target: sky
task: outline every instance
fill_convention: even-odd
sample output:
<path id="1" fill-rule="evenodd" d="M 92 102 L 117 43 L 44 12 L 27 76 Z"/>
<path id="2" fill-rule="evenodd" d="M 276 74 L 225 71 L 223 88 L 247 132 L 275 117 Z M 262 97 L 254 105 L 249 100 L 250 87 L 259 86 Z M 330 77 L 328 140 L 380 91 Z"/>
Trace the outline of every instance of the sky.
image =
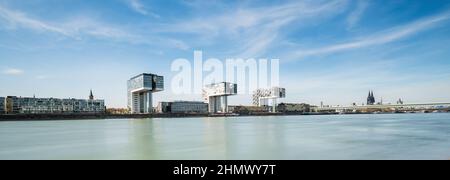
<path id="1" fill-rule="evenodd" d="M 87 98 L 91 88 L 96 98 L 105 99 L 108 107 L 126 107 L 127 95 L 126 83 L 129 78 L 140 73 L 147 72 L 165 76 L 167 90 L 154 95 L 154 101 L 181 100 L 201 100 L 201 95 L 173 95 L 170 89 L 170 80 L 176 73 L 170 71 L 172 61 L 178 58 L 193 59 L 194 50 L 202 50 L 205 58 L 225 59 L 231 57 L 280 59 L 280 85 L 287 89 L 287 97 L 280 102 L 297 102 L 314 104 L 345 105 L 365 103 L 369 90 L 373 90 L 378 101 L 395 103 L 400 97 L 407 103 L 450 102 L 450 1 L 442 0 L 293 0 L 267 1 L 243 0 L 51 0 L 0 0 L 0 96 L 28 96 L 64 98 Z M 251 104 L 251 95 L 240 95 L 229 98 L 229 104 Z"/>

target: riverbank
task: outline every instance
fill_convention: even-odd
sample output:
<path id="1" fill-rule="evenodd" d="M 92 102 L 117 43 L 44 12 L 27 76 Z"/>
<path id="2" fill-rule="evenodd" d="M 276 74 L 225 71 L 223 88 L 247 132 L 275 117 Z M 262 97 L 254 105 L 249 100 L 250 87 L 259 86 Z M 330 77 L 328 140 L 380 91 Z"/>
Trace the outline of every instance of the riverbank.
<path id="1" fill-rule="evenodd" d="M 241 114 L 39 114 L 25 115 L 21 114 L 11 115 L 0 115 L 0 121 L 41 121 L 64 120 L 84 120 L 107 119 L 135 119 L 158 118 L 181 118 L 204 117 L 247 117 L 270 116 L 297 116 L 301 115 L 305 116 L 318 115 L 340 115 L 369 114 L 398 114 L 394 112 L 386 113 L 346 113 L 342 114 L 342 113 L 329 112 L 327 113 L 263 113 Z"/>
<path id="2" fill-rule="evenodd" d="M 60 120 L 82 120 L 105 119 L 134 119 L 157 118 L 180 118 L 203 117 L 235 117 L 239 116 L 243 117 L 247 116 L 277 116 L 300 115 L 327 115 L 338 114 L 336 113 L 255 113 L 251 114 L 40 114 L 24 115 L 20 114 L 12 115 L 0 115 L 0 121 L 37 121 Z"/>
<path id="3" fill-rule="evenodd" d="M 156 118 L 172 118 L 195 117 L 206 117 L 209 115 L 203 114 L 40 114 L 24 115 L 19 114 L 15 115 L 0 115 L 0 121 L 35 121 L 46 120 L 44 121 L 51 120 L 83 120 L 104 119 L 133 119 Z"/>

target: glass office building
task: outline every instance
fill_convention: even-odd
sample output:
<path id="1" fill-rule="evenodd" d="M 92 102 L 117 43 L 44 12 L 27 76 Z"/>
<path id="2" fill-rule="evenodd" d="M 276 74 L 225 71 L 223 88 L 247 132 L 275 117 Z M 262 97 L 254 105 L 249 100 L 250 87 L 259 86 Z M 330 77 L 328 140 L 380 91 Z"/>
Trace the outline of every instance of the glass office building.
<path id="1" fill-rule="evenodd" d="M 159 92 L 164 90 L 164 77 L 153 74 L 148 74 L 144 73 L 131 78 L 128 82 L 128 107 L 131 113 L 136 114 L 145 114 L 153 112 L 153 102 L 152 104 L 153 99 L 152 94 L 155 92 Z"/>
<path id="2" fill-rule="evenodd" d="M 157 107 L 157 112 L 160 113 L 190 113 L 207 114 L 208 112 L 208 104 L 203 102 L 191 101 L 176 101 L 174 102 L 160 102 Z"/>
<path id="3" fill-rule="evenodd" d="M 271 87 L 273 88 L 261 89 L 256 89 L 258 90 L 254 91 L 253 98 L 253 105 L 256 106 L 260 107 L 263 106 L 271 106 L 272 108 L 272 112 L 276 112 L 277 103 L 277 99 L 286 97 L 286 90 L 285 88 L 275 87 Z"/>
<path id="4" fill-rule="evenodd" d="M 228 96 L 236 95 L 238 90 L 237 88 L 237 84 L 233 83 L 225 82 L 221 82 L 223 83 L 218 83 L 214 84 L 206 85 L 203 90 L 203 97 L 204 99 L 209 105 L 208 109 L 210 113 L 228 113 Z"/>

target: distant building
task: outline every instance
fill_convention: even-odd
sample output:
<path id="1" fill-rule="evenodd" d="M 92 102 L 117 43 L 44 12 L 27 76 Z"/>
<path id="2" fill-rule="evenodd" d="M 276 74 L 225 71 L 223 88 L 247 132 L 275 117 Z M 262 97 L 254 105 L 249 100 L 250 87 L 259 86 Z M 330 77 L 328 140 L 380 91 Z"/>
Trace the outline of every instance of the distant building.
<path id="1" fill-rule="evenodd" d="M 4 100 L 5 104 L 5 114 L 54 114 L 79 113 L 84 114 L 101 113 L 105 113 L 106 109 L 104 100 L 84 99 L 66 99 L 46 98 L 24 97 L 9 96 Z"/>
<path id="2" fill-rule="evenodd" d="M 272 112 L 276 112 L 277 100 L 277 99 L 286 97 L 286 90 L 285 88 L 275 87 L 271 87 L 273 88 L 263 89 L 258 89 L 254 91 L 253 96 L 253 105 L 256 106 L 269 106 L 269 100 L 273 101 L 272 102 Z"/>
<path id="3" fill-rule="evenodd" d="M 94 100 L 94 96 L 92 90 L 90 90 L 90 93 L 89 100 Z"/>
<path id="4" fill-rule="evenodd" d="M 126 114 L 130 114 L 130 112 L 128 108 L 109 108 L 105 111 L 109 114 L 117 115 L 118 113 L 119 115 Z"/>
<path id="5" fill-rule="evenodd" d="M 367 105 L 374 105 L 376 102 L 373 91 L 370 91 L 367 99 Z"/>
<path id="6" fill-rule="evenodd" d="M 214 84 L 206 85 L 203 90 L 203 97 L 205 101 L 209 104 L 208 111 L 211 113 L 228 113 L 228 96 L 236 95 L 237 93 L 237 84 L 233 83 L 225 82 L 221 82 L 223 83 L 218 83 Z"/>
<path id="7" fill-rule="evenodd" d="M 18 97 L 14 96 L 7 96 L 5 100 L 5 114 L 16 114 L 20 113 L 20 102 Z"/>
<path id="8" fill-rule="evenodd" d="M 157 110 L 158 113 L 193 113 L 204 114 L 208 113 L 208 104 L 203 102 L 191 101 L 176 101 L 174 102 L 162 102 L 158 103 Z"/>
<path id="9" fill-rule="evenodd" d="M 153 112 L 153 102 L 152 104 L 153 99 L 152 94 L 155 92 L 159 92 L 164 90 L 164 77 L 152 74 L 148 74 L 144 73 L 136 76 L 132 78 L 128 81 L 128 107 L 133 114 L 145 114 Z"/>
<path id="10" fill-rule="evenodd" d="M 172 102 L 159 102 L 156 108 L 156 112 L 159 113 L 170 113 L 171 111 L 170 107 L 171 103 Z"/>
<path id="11" fill-rule="evenodd" d="M 238 114 L 245 115 L 261 113 L 266 113 L 270 111 L 270 107 L 268 106 L 230 106 L 229 109 L 230 112 Z"/>
<path id="12" fill-rule="evenodd" d="M 311 112 L 311 106 L 308 104 L 300 103 L 302 104 L 286 103 L 282 103 L 278 105 L 278 111 L 284 113 L 300 113 Z"/>
<path id="13" fill-rule="evenodd" d="M 377 103 L 377 105 L 383 105 L 383 97 L 382 99 L 381 97 L 380 102 Z"/>
<path id="14" fill-rule="evenodd" d="M 5 98 L 4 97 L 0 97 L 0 114 L 5 114 Z"/>

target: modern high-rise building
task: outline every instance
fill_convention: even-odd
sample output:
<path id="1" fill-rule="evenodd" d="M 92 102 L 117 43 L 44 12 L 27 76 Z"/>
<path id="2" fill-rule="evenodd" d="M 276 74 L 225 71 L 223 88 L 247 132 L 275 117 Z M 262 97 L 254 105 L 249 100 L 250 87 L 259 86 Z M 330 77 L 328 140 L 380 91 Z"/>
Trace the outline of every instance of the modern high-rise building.
<path id="1" fill-rule="evenodd" d="M 213 84 L 205 86 L 203 90 L 203 97 L 205 101 L 209 104 L 208 108 L 210 113 L 228 113 L 228 96 L 236 95 L 237 93 L 237 84 L 225 82 L 214 84 Z"/>
<path id="2" fill-rule="evenodd" d="M 152 104 L 153 99 L 152 94 L 156 92 L 164 91 L 164 77 L 153 74 L 144 73 L 136 76 L 132 78 L 128 81 L 128 107 L 131 113 L 136 114 L 147 114 L 153 112 L 153 102 Z"/>
<path id="3" fill-rule="evenodd" d="M 269 100 L 273 101 L 272 102 L 272 112 L 276 112 L 277 103 L 277 99 L 280 98 L 285 98 L 286 96 L 286 92 L 285 88 L 275 87 L 271 87 L 273 88 L 265 89 L 256 89 L 258 90 L 254 91 L 253 98 L 253 105 L 260 107 L 261 106 L 269 106 Z"/>

